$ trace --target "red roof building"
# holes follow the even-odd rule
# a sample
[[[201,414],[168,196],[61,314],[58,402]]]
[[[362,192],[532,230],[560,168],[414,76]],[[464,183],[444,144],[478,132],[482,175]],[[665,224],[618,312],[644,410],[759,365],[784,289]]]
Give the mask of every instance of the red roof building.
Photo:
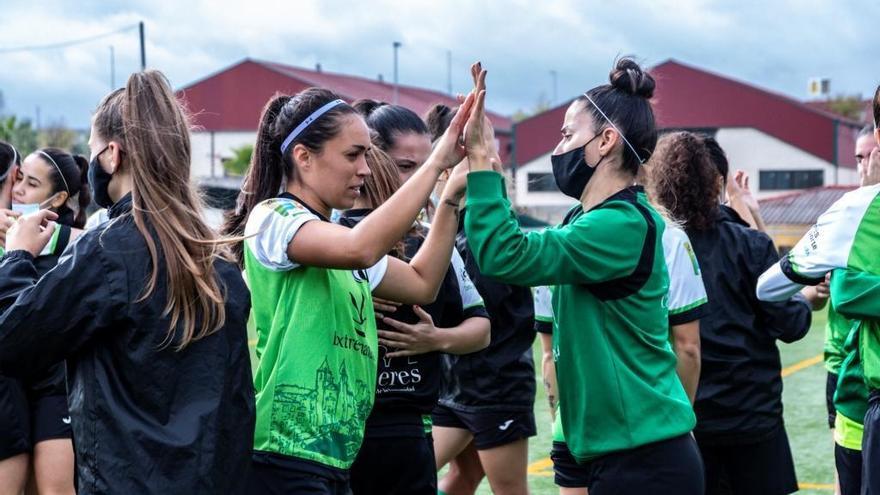
[[[210,135],[213,140],[209,151],[203,150],[194,153],[194,161],[198,162],[202,155],[210,155],[212,174],[206,174],[207,167],[194,162],[197,173],[211,176],[216,175],[215,158],[222,158],[228,147],[227,142],[238,142],[240,138],[256,131],[262,109],[271,96],[278,92],[292,94],[314,86],[328,88],[350,102],[362,98],[367,98],[388,102],[393,101],[394,85],[388,82],[355,76],[306,69],[275,63],[249,59],[244,60],[182,88],[177,92],[192,114],[199,133]],[[439,103],[456,106],[457,102],[453,97],[438,91],[403,85],[398,85],[398,103],[423,116],[432,105]],[[509,155],[509,145],[512,122],[508,117],[492,112],[486,112],[495,127],[503,160],[507,162]],[[234,135],[235,139],[222,140]]]
[[[862,124],[780,94],[737,80],[675,61],[669,60],[649,69],[657,84],[652,103],[659,127],[664,130],[691,130],[714,135],[727,153],[733,169],[743,169],[749,173],[760,197],[795,189],[833,184],[851,184],[857,181],[854,153],[856,136]],[[548,155],[560,140],[560,130],[569,102],[514,124],[514,164],[517,171],[516,203],[538,218],[552,220],[571,203],[554,188]],[[539,208],[546,208],[550,213],[542,214]]]
[[[791,249],[816,222],[818,218],[846,193],[856,189],[855,185],[849,186],[828,186],[807,189],[770,197],[759,200],[760,211],[769,233],[779,250],[786,252]]]

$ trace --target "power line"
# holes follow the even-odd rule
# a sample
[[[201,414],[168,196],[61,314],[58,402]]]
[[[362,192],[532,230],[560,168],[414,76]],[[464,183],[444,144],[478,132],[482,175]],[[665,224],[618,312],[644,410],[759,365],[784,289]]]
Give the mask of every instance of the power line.
[[[9,53],[33,51],[57,49],[89,42],[138,28],[140,24],[134,24],[113,31],[88,37],[60,42],[44,45],[35,45],[15,47],[5,48],[0,48],[0,54]]]

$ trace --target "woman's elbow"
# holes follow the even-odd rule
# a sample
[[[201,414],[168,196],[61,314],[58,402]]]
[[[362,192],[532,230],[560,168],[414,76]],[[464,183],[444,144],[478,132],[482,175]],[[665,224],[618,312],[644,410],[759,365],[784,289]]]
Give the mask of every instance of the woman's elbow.
[[[481,327],[480,339],[477,347],[473,352],[479,351],[485,349],[490,345],[491,341],[491,324],[489,318],[482,318],[483,321]]]

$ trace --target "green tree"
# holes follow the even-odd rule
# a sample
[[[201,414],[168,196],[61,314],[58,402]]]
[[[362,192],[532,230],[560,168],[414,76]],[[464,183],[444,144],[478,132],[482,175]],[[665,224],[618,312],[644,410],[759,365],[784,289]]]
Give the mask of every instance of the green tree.
[[[253,145],[245,145],[238,148],[234,148],[232,151],[233,157],[223,160],[223,165],[224,169],[228,175],[243,176],[247,170],[250,163],[253,152]]]
[[[861,122],[865,116],[866,105],[864,100],[860,94],[850,95],[840,94],[828,100],[828,108],[833,112],[844,117]]]
[[[18,120],[16,116],[5,116],[0,118],[0,139],[11,143],[18,148],[21,153],[28,153],[37,149],[38,139],[38,134],[28,119]]]
[[[75,146],[80,139],[77,132],[67,127],[61,122],[57,122],[43,129],[39,133],[39,137],[38,142],[41,147],[53,147],[73,151]]]

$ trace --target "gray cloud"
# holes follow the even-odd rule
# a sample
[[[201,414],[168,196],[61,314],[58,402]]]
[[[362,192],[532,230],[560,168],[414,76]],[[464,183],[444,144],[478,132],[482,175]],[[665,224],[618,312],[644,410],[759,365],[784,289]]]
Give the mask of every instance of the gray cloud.
[[[871,62],[877,59],[873,28],[880,17],[880,5],[844,1],[714,2],[699,0],[644,0],[620,2],[581,2],[575,0],[498,2],[459,0],[442,2],[383,0],[356,3],[337,0],[193,1],[66,2],[60,0],[4,6],[0,47],[48,43],[97,34],[145,20],[147,28],[147,65],[164,70],[176,87],[183,86],[248,56],[308,67],[320,62],[325,70],[392,79],[391,41],[404,42],[400,55],[400,82],[446,90],[446,50],[453,53],[453,88],[460,93],[468,87],[467,65],[479,58],[490,71],[490,107],[505,113],[533,106],[541,96],[550,97],[552,90],[549,70],[557,70],[560,101],[605,81],[614,56],[633,53],[648,65],[673,58],[801,98],[809,76],[832,77],[832,91],[869,94],[880,79]],[[44,124],[61,119],[74,127],[87,127],[90,112],[110,87],[108,45],[116,47],[117,85],[140,65],[136,30],[63,50],[0,54],[0,85],[8,111],[31,117],[39,104]]]

